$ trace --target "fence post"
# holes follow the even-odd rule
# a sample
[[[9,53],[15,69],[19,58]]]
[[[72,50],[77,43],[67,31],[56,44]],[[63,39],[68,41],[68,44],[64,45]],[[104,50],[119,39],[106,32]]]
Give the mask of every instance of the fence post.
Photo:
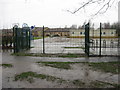
[[[13,44],[14,54],[15,52],[15,47],[16,49],[15,44],[15,27],[13,27]]]
[[[18,35],[17,30],[18,32],[18,26],[16,24],[13,28],[14,36],[14,53],[17,53],[18,51],[18,40],[17,42]]]
[[[31,34],[30,27],[28,31],[29,35],[29,46],[28,46],[30,50],[31,44]]]
[[[90,43],[89,36],[89,32],[90,28],[89,27],[89,23],[85,25],[85,52],[89,58],[89,53]]]
[[[45,47],[44,36],[44,25],[43,27],[43,54],[45,54]]]
[[[99,52],[99,56],[101,56],[101,34],[102,24],[100,22],[100,45]]]

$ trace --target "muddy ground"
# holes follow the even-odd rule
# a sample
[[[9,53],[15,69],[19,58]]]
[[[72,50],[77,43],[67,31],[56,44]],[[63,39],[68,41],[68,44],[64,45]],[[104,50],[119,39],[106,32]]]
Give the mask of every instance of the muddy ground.
[[[97,88],[101,87],[103,88],[110,87],[114,87],[114,85],[118,84],[118,74],[106,73],[99,70],[96,71],[94,70],[90,67],[81,63],[71,64],[71,69],[63,69],[46,66],[45,65],[36,63],[36,62],[41,61],[48,62],[52,61],[72,62],[76,61],[79,62],[88,61],[90,60],[94,62],[98,62],[101,60],[97,58],[85,59],[87,58],[57,58],[39,57],[31,57],[25,56],[27,57],[19,56],[13,56],[9,54],[11,53],[5,52],[4,52],[2,56],[2,63],[11,64],[14,66],[6,68],[2,67],[2,87],[5,88],[89,88],[87,87]],[[15,81],[15,76],[24,72],[30,72],[28,71],[35,72],[38,74],[48,75],[60,79],[55,79],[55,81],[51,80],[47,80],[45,77],[44,79],[38,78],[33,78],[33,82],[29,82],[29,81],[25,79],[20,81],[20,80]],[[112,59],[112,56],[110,60],[110,58],[108,59],[103,58],[104,61],[106,62],[111,60],[112,61],[116,61],[119,59],[114,57]]]

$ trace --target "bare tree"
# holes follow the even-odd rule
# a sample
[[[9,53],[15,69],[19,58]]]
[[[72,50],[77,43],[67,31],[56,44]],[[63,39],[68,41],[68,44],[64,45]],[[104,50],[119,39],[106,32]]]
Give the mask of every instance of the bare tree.
[[[77,25],[75,24],[74,24],[69,28],[76,29],[77,29]]]
[[[73,14],[77,13],[79,11],[85,7],[89,6],[91,4],[96,4],[101,5],[101,8],[94,14],[91,16],[93,17],[99,14],[104,14],[115,2],[119,2],[120,0],[87,0],[87,2],[83,2],[83,4],[75,10],[74,11],[68,10],[67,11]]]
[[[110,23],[108,21],[107,23],[103,23],[103,28],[106,29],[110,29],[111,27]]]

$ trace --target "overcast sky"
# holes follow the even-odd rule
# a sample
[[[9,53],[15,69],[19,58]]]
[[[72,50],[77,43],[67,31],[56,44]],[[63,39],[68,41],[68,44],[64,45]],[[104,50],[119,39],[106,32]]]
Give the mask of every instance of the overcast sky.
[[[49,27],[65,27],[65,26],[69,27],[73,24],[77,24],[78,26],[84,23],[84,22],[89,20],[91,15],[95,13],[100,7],[100,6],[96,4],[91,4],[93,5],[88,6],[84,9],[82,9],[78,12],[76,14],[72,14],[66,11],[69,10],[73,11],[80,6],[83,1],[89,1],[87,0],[0,0],[0,28],[8,28],[12,27],[12,24],[15,23],[19,23],[20,25],[20,27],[23,23],[27,23],[29,26],[33,25],[38,26],[40,27],[44,25],[44,26]],[[92,21],[94,24],[94,21],[97,25],[100,22],[111,22],[109,23],[117,22],[118,20],[118,7],[116,2],[115,2],[113,6],[104,14],[96,16]]]

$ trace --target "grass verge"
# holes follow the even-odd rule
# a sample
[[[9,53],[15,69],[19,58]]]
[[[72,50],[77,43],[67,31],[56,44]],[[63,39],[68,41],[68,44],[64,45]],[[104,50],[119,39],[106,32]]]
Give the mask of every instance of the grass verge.
[[[83,86],[81,87],[85,86],[85,82],[83,82],[79,80],[73,80],[72,83],[77,86],[81,86],[79,87]]]
[[[33,83],[34,82],[34,78],[46,79],[44,80],[55,82],[56,81],[58,83],[63,83],[63,82],[67,84],[67,83],[71,83],[76,86],[82,87],[97,88],[101,88],[108,87],[113,86],[111,87],[119,88],[120,86],[120,85],[116,84],[107,83],[107,82],[98,81],[94,81],[90,82],[87,86],[86,82],[80,81],[82,80],[74,80],[72,81],[68,80],[64,80],[60,78],[48,75],[40,74],[36,74],[38,73],[34,72],[28,71],[30,72],[24,72],[20,74],[16,75],[15,76],[14,80],[16,81],[21,80],[19,81],[26,80],[30,83]]]
[[[115,88],[120,88],[120,84],[114,84],[106,82],[96,80],[96,81],[91,82],[90,85],[92,87],[98,88],[108,86],[113,86]]]
[[[5,67],[3,68],[8,68],[6,67],[10,68],[14,66],[11,64],[0,64],[0,66]]]
[[[16,75],[15,74],[15,79],[14,80],[16,81],[21,80],[19,81],[26,80],[31,83],[34,82],[33,78],[35,78],[46,79],[47,81],[51,81],[55,82],[53,81],[61,82],[62,80],[62,82],[66,80],[63,80],[63,79],[52,76],[48,75],[40,74],[36,74],[38,73],[34,72],[28,71],[30,72],[24,72],[20,74]]]
[[[10,55],[21,56],[28,56],[41,57],[57,57],[70,58],[76,58],[85,57],[89,57],[84,54],[86,53],[78,53],[80,54],[70,53],[66,54],[60,53],[56,54],[52,54],[46,53],[48,54],[38,53],[30,53],[21,52],[17,53],[13,53]],[[102,55],[101,57],[119,57],[119,55]],[[90,57],[100,57],[99,55],[90,55]],[[90,54],[93,54],[91,51]]]
[[[34,37],[34,40],[41,39],[44,37]]]
[[[71,69],[70,63],[71,64],[80,63],[88,66],[91,67],[92,70],[97,70],[95,71],[99,70],[103,72],[111,73],[116,74],[120,74],[120,62],[98,62],[100,63],[96,62],[98,63],[90,62],[36,62],[38,63],[42,63],[43,65],[52,67],[62,69]]]
[[[92,67],[93,70],[100,70],[105,72],[109,72],[115,74],[120,74],[120,62],[102,62],[96,63],[90,62],[92,63],[84,63],[86,64],[91,67]]]
[[[41,39],[43,39],[43,37],[34,37],[34,40]],[[45,36],[44,38],[48,37],[49,36]]]
[[[104,88],[111,87],[116,88],[120,88],[120,85],[118,84],[114,84],[106,82],[95,80],[96,81],[92,81],[87,84],[84,82],[80,80],[76,80],[72,81],[73,84],[80,87],[94,88]]]
[[[62,55],[58,55],[58,57],[69,58],[77,58],[82,57],[86,57],[85,54],[60,54]]]
[[[68,58],[72,58],[85,57],[85,54],[48,54],[34,53],[14,53],[10,55],[21,56],[29,56],[42,57],[59,57]]]
[[[85,49],[85,47],[63,47],[66,48],[70,49],[74,48],[78,48]]]
[[[70,63],[71,64],[78,63],[76,62],[35,62],[39,64],[40,63],[44,64],[43,65],[52,67],[62,69],[68,69],[66,70],[71,69]]]

